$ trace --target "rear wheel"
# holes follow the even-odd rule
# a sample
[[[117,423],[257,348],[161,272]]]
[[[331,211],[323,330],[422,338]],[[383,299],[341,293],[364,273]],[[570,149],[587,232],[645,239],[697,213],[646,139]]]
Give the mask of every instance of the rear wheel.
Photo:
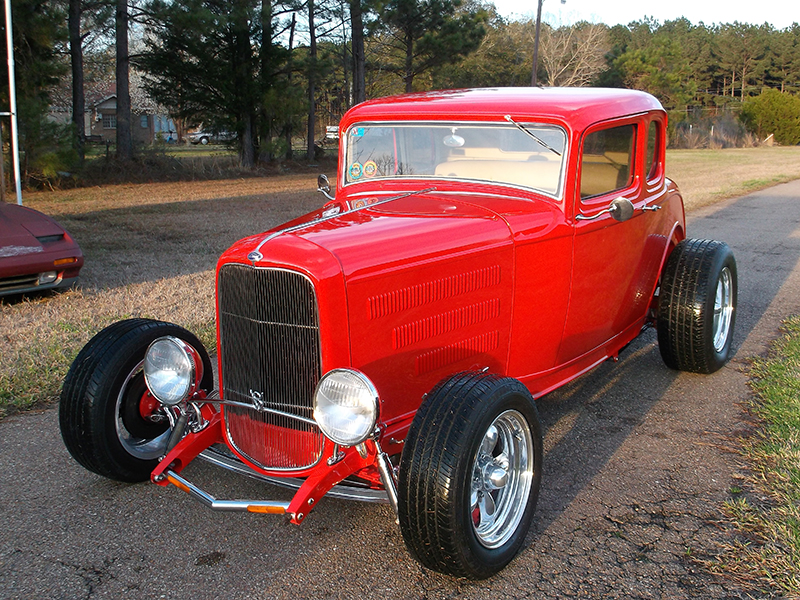
[[[522,547],[535,510],[541,477],[542,443],[538,414],[530,392],[517,380],[478,373],[464,373],[456,376],[435,388],[420,407],[407,437],[401,460],[398,485],[400,526],[409,551],[426,567],[451,575],[481,579],[497,573],[513,559]]]
[[[169,335],[183,339],[199,352],[204,366],[203,389],[209,390],[214,386],[211,364],[206,351],[196,337],[186,330],[173,324],[145,319],[130,319],[113,324],[95,335],[76,357],[64,381],[59,406],[59,418],[62,437],[69,452],[82,466],[96,473],[115,480],[130,482],[146,480],[165,452],[170,432],[169,421],[159,402],[148,393],[142,368],[145,353],[152,340]]]
[[[727,245],[719,241],[690,239],[680,242],[671,253],[662,275],[657,323],[659,347],[664,363],[672,369],[700,373],[711,373],[721,368],[729,360],[735,322],[737,295],[737,269],[733,253]]]

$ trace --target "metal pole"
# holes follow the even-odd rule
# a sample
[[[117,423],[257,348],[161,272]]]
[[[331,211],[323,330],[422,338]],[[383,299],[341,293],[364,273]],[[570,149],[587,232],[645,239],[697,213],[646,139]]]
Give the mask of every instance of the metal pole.
[[[0,118],[0,203],[5,203],[6,199],[6,188],[4,166],[3,145],[3,130],[2,121]]]
[[[16,189],[17,204],[22,206],[21,179],[20,174],[18,132],[15,77],[15,68],[13,46],[13,40],[11,10],[11,4],[10,0],[5,0],[5,12],[9,83],[9,95],[11,119],[11,138],[13,161]]]
[[[532,87],[537,86],[537,77],[538,57],[539,41],[543,0],[538,0],[538,6],[536,23],[533,62],[531,84]]]

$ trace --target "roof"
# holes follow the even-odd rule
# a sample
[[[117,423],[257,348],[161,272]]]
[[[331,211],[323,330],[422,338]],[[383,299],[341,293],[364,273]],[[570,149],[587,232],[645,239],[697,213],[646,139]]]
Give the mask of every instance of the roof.
[[[353,108],[343,118],[342,124],[345,128],[354,121],[377,120],[451,120],[456,117],[460,120],[502,120],[505,115],[522,120],[545,118],[568,122],[575,129],[580,130],[593,123],[612,118],[663,109],[658,100],[645,92],[623,89],[593,88],[551,88],[528,87],[524,88],[497,88],[453,90],[407,94],[368,101]]]

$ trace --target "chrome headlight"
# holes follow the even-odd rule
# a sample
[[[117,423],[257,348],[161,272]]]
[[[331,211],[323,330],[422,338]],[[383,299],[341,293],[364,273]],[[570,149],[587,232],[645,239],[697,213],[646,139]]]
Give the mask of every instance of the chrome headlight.
[[[147,386],[153,396],[165,405],[177,405],[191,395],[198,387],[203,375],[202,361],[194,348],[182,340],[172,336],[165,336],[157,339],[150,344],[145,355],[144,366],[144,373]]]
[[[373,433],[377,419],[379,402],[377,391],[369,379],[361,372],[350,369],[334,369],[323,376],[317,386],[314,396],[314,418],[325,435],[334,442],[343,446],[352,446],[362,443]]]

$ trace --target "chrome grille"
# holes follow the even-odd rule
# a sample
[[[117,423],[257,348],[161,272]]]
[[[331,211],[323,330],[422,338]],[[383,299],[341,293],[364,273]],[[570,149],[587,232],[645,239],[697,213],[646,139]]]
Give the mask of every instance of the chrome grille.
[[[236,449],[255,464],[265,469],[296,469],[314,465],[321,456],[324,438],[312,418],[312,395],[321,375],[319,328],[316,296],[312,283],[301,274],[279,269],[262,269],[236,264],[221,267],[218,277],[218,318],[219,322],[222,392],[225,400],[254,405],[253,409],[227,406],[225,410],[225,420],[229,438]]]

